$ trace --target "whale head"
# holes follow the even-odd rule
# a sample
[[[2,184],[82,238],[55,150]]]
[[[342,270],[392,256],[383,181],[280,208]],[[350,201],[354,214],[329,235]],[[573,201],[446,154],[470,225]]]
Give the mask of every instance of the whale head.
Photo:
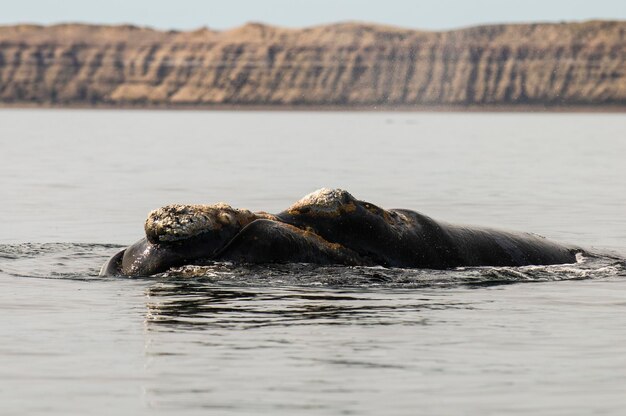
[[[113,256],[102,268],[100,274],[107,275],[146,276],[162,272],[172,267],[211,259],[248,224],[258,218],[255,214],[247,210],[240,210],[223,203],[212,205],[168,205],[150,212],[145,222],[145,237]]]

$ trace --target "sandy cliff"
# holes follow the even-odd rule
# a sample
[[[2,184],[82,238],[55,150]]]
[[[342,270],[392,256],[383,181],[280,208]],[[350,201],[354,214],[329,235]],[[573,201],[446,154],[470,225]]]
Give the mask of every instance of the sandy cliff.
[[[15,104],[204,105],[212,104],[291,105],[297,104],[314,105],[518,105],[626,105],[626,22],[595,22],[486,26],[443,32],[424,32],[374,25],[348,23],[302,29],[286,29],[257,24],[249,24],[233,30],[220,32],[204,29],[188,32],[167,32],[129,26],[95,26],[72,24],[43,27],[28,25],[0,27],[0,103]]]

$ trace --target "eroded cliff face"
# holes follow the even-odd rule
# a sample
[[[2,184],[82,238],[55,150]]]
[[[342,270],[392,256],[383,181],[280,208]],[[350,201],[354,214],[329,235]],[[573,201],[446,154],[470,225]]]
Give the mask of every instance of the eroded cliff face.
[[[485,26],[445,32],[422,32],[383,26],[347,23],[296,30],[253,24],[222,32],[205,29],[189,32],[165,32],[129,26],[56,25],[47,27],[28,25],[0,27],[0,103],[73,104],[180,105],[235,104],[266,105],[492,105],[536,104],[585,105],[626,104],[626,22],[598,22]]]

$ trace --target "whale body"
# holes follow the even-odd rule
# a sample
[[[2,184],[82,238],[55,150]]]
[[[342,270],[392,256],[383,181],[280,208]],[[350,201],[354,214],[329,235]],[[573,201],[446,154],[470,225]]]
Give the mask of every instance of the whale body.
[[[345,190],[323,188],[306,196],[281,213],[273,214],[237,209],[222,203],[211,205],[170,205],[151,211],[145,223],[145,237],[111,257],[102,267],[100,275],[148,276],[164,272],[173,267],[219,261],[238,263],[310,263],[324,265],[373,266],[378,265],[388,267],[444,269],[468,266],[518,266],[575,263],[578,248],[557,243],[535,234],[444,223],[412,210],[398,209],[386,210],[367,202],[358,200]]]

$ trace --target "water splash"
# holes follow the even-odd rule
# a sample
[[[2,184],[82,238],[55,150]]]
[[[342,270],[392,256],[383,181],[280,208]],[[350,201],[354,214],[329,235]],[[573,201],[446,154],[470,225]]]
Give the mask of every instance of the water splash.
[[[470,267],[447,270],[407,269],[376,267],[321,266],[309,264],[235,265],[227,263],[218,263],[202,266],[186,266],[174,269],[151,278],[170,281],[191,281],[215,285],[249,287],[282,287],[286,286],[309,287],[406,288],[439,288],[465,286],[479,287],[518,283],[611,278],[626,275],[626,262],[621,255],[608,253],[600,255],[589,255],[580,258],[577,264],[542,266],[506,267]],[[52,243],[0,244],[0,275],[23,277],[73,279],[88,280],[98,278],[99,268],[109,256],[123,246],[107,244]]]

